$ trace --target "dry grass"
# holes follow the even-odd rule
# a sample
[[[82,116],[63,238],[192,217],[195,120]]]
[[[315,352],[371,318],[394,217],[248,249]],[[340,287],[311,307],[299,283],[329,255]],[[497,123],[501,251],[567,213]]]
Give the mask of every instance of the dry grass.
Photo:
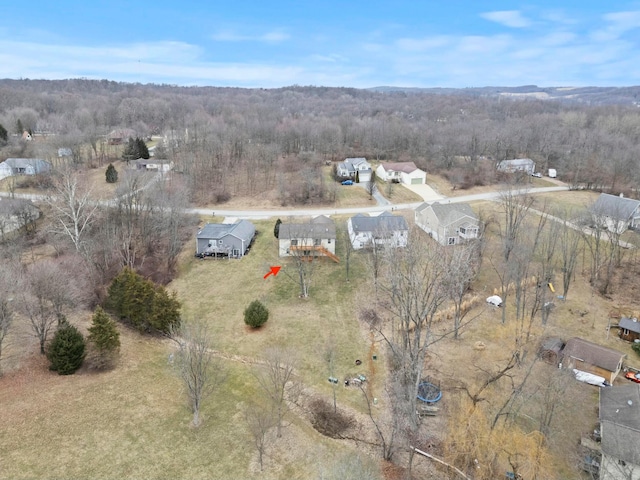
[[[421,196],[412,191],[400,184],[388,184],[379,180],[376,182],[378,190],[386,199],[395,204],[400,204],[420,202],[423,200]]]

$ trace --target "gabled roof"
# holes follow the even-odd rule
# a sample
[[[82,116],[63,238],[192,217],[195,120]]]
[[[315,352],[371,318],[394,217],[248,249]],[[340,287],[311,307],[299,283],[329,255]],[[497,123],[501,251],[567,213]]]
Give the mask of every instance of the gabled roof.
[[[390,171],[394,171],[403,172],[408,174],[413,172],[418,169],[414,162],[394,162],[392,163],[381,163],[382,166],[386,172]]]
[[[398,215],[394,215],[388,212],[385,212],[377,216],[366,216],[362,214],[358,214],[351,218],[352,227],[355,233],[370,232],[377,234],[382,234],[397,231],[404,231],[408,230],[408,225],[404,217]]]
[[[640,205],[640,201],[613,195],[602,193],[591,207],[591,212],[597,215],[602,215],[621,220],[627,220],[631,218]]]
[[[618,351],[575,337],[568,340],[562,353],[564,358],[572,357],[594,366],[604,369],[611,372],[615,372],[618,368],[619,363],[626,355]]]
[[[252,239],[255,232],[255,228],[253,224],[246,220],[241,220],[234,224],[215,224],[207,223],[197,234],[197,238],[212,239],[220,239],[229,234],[241,239],[248,241]]]
[[[350,172],[355,173],[359,166],[363,165],[367,167],[366,170],[372,169],[370,165],[365,158],[361,157],[355,158],[347,158],[342,162],[340,162],[339,166]]]
[[[601,426],[601,447],[603,452],[616,458],[636,465],[640,465],[640,415],[640,384],[629,384],[622,386],[616,386],[599,389],[600,393],[599,411]]]
[[[442,204],[436,202],[430,205],[426,203],[427,207],[431,207],[440,224],[443,225],[449,225],[465,217],[468,217],[478,223],[478,218],[471,208],[469,204],[464,203]],[[419,210],[423,211],[424,209]]]
[[[631,331],[638,333],[640,333],[640,322],[636,319],[627,318],[623,317],[624,318],[621,318],[618,324],[619,328],[625,329]]]
[[[278,236],[279,239],[298,239],[302,238],[323,239],[336,239],[336,228],[334,222],[326,216],[319,216],[306,223],[284,223],[280,224]]]
[[[23,169],[29,167],[33,167],[36,172],[42,172],[51,170],[51,164],[45,160],[34,158],[7,158],[4,163],[5,163],[14,169],[19,168]]]

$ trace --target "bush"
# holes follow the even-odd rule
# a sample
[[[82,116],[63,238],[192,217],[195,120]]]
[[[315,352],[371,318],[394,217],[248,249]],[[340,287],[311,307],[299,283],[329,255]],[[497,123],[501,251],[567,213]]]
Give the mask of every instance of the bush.
[[[244,323],[254,328],[258,328],[267,322],[269,316],[269,312],[267,308],[260,302],[258,300],[254,300],[244,311]]]
[[[82,365],[85,355],[85,342],[84,338],[77,328],[64,320],[56,332],[50,345],[47,352],[47,357],[50,362],[50,370],[57,371],[59,375],[69,375],[75,373]]]
[[[633,351],[635,351],[640,357],[640,343],[633,343],[632,346]]]
[[[95,311],[92,320],[92,324],[89,329],[89,334],[88,339],[90,343],[90,362],[93,367],[99,369],[103,369],[110,368],[114,365],[118,355],[120,347],[119,333],[114,322],[110,317],[102,308],[98,306]]]
[[[355,419],[339,410],[334,411],[334,407],[324,400],[319,398],[313,400],[310,405],[310,409],[312,416],[312,424],[315,429],[322,434],[331,438],[338,439],[343,438],[345,432],[356,425]]]

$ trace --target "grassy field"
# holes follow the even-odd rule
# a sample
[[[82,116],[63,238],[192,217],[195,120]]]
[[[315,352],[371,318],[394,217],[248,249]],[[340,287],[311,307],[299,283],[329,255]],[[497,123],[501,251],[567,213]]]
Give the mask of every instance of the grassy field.
[[[358,306],[369,302],[372,290],[362,252],[352,253],[349,283],[346,279],[344,243],[337,241],[339,265],[327,259],[317,262],[309,297],[301,300],[292,262],[277,257],[277,242],[273,235],[273,221],[255,221],[259,234],[249,255],[240,260],[194,259],[192,242],[186,245],[180,259],[180,276],[169,285],[184,303],[184,318],[205,320],[211,330],[215,348],[228,359],[218,359],[227,379],[203,405],[204,424],[196,430],[190,426],[191,417],[181,385],[167,360],[174,347],[168,340],[144,336],[121,326],[122,356],[118,369],[100,374],[86,369],[66,378],[48,371],[46,361],[35,353],[37,349],[23,322],[11,340],[12,368],[0,381],[0,479],[39,478],[266,478],[316,479],[322,469],[343,453],[353,451],[352,443],[327,439],[313,430],[303,410],[289,415],[282,439],[270,438],[264,472],[259,471],[256,453],[243,419],[245,407],[261,398],[252,361],[262,359],[267,348],[280,345],[296,353],[296,375],[311,394],[331,398],[331,388],[323,353],[329,343],[337,350],[335,375],[341,379],[350,374],[365,373],[376,396],[382,397],[384,351],[378,345],[372,348],[368,335],[356,318]],[[461,393],[460,384],[474,385],[484,377],[482,371],[497,369],[507,360],[514,337],[513,305],[507,304],[507,324],[501,322],[501,310],[487,307],[483,301],[499,284],[489,258],[499,253],[494,230],[489,231],[493,239],[488,245],[482,270],[472,290],[482,300],[467,316],[474,319],[458,340],[448,338],[434,345],[427,364],[427,373],[443,385],[443,415],[429,425],[442,432],[441,419],[454,414],[449,399]],[[537,322],[531,333],[529,355],[534,355],[540,339],[547,335],[578,336],[626,352],[630,363],[639,365],[630,345],[607,333],[609,314],[614,306],[631,306],[621,297],[606,299],[593,294],[585,277],[587,256],[581,256],[568,299],[557,303],[545,329]],[[552,443],[560,478],[578,478],[570,463],[578,436],[591,430],[596,419],[597,389],[571,381],[567,386],[567,402],[558,407],[558,432]],[[243,324],[243,311],[254,298],[263,301],[272,312],[265,327],[253,332]],[[365,407],[357,389],[337,388],[338,404],[360,415]],[[579,205],[588,200],[581,191],[549,195],[550,200],[559,205]],[[557,370],[539,362],[530,380],[540,384]],[[486,217],[499,214],[496,202],[484,202],[473,205]],[[84,311],[71,318],[85,330],[90,315]],[[262,278],[272,265],[283,266],[277,277]],[[489,398],[498,392],[497,386],[486,393]],[[372,352],[378,355],[378,364],[370,361]],[[347,216],[333,219],[342,226]],[[522,414],[535,414],[531,405]],[[363,360],[362,367],[355,367],[355,359]],[[511,388],[507,381],[498,388]]]

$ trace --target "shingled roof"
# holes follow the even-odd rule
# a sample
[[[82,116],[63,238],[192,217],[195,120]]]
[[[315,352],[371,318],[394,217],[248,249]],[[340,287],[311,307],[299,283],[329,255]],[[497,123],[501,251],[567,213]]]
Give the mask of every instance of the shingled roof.
[[[395,231],[404,231],[408,230],[408,225],[404,217],[392,214],[388,212],[385,212],[377,216],[366,216],[362,214],[358,214],[351,218],[351,221],[353,229],[356,234],[363,232],[372,232],[378,235],[386,235]]]
[[[466,216],[476,220],[477,222],[477,217],[469,205],[465,203],[443,204],[436,202],[431,205],[434,213],[438,219],[441,225],[448,225],[458,220],[462,217]]]
[[[279,228],[278,237],[280,239],[296,239],[301,238],[324,239],[336,239],[336,228],[334,222],[329,218],[325,216],[319,216],[306,223],[282,223]]]
[[[627,318],[623,317],[624,318],[621,318],[618,324],[619,328],[624,329],[638,333],[640,333],[640,322],[636,319]]]
[[[392,163],[381,163],[385,171],[394,171],[403,172],[408,174],[418,169],[414,162],[396,162]]]
[[[572,357],[594,366],[613,372],[617,371],[620,363],[625,354],[609,348],[588,341],[580,338],[575,337],[568,340],[562,352],[564,358]]]
[[[601,448],[604,453],[629,463],[640,465],[640,423],[640,384],[630,384],[626,385],[604,388],[600,388],[600,404],[599,411],[601,426]]]
[[[591,207],[591,212],[596,215],[601,215],[620,220],[629,220],[640,205],[640,201],[609,194],[602,193]]]

